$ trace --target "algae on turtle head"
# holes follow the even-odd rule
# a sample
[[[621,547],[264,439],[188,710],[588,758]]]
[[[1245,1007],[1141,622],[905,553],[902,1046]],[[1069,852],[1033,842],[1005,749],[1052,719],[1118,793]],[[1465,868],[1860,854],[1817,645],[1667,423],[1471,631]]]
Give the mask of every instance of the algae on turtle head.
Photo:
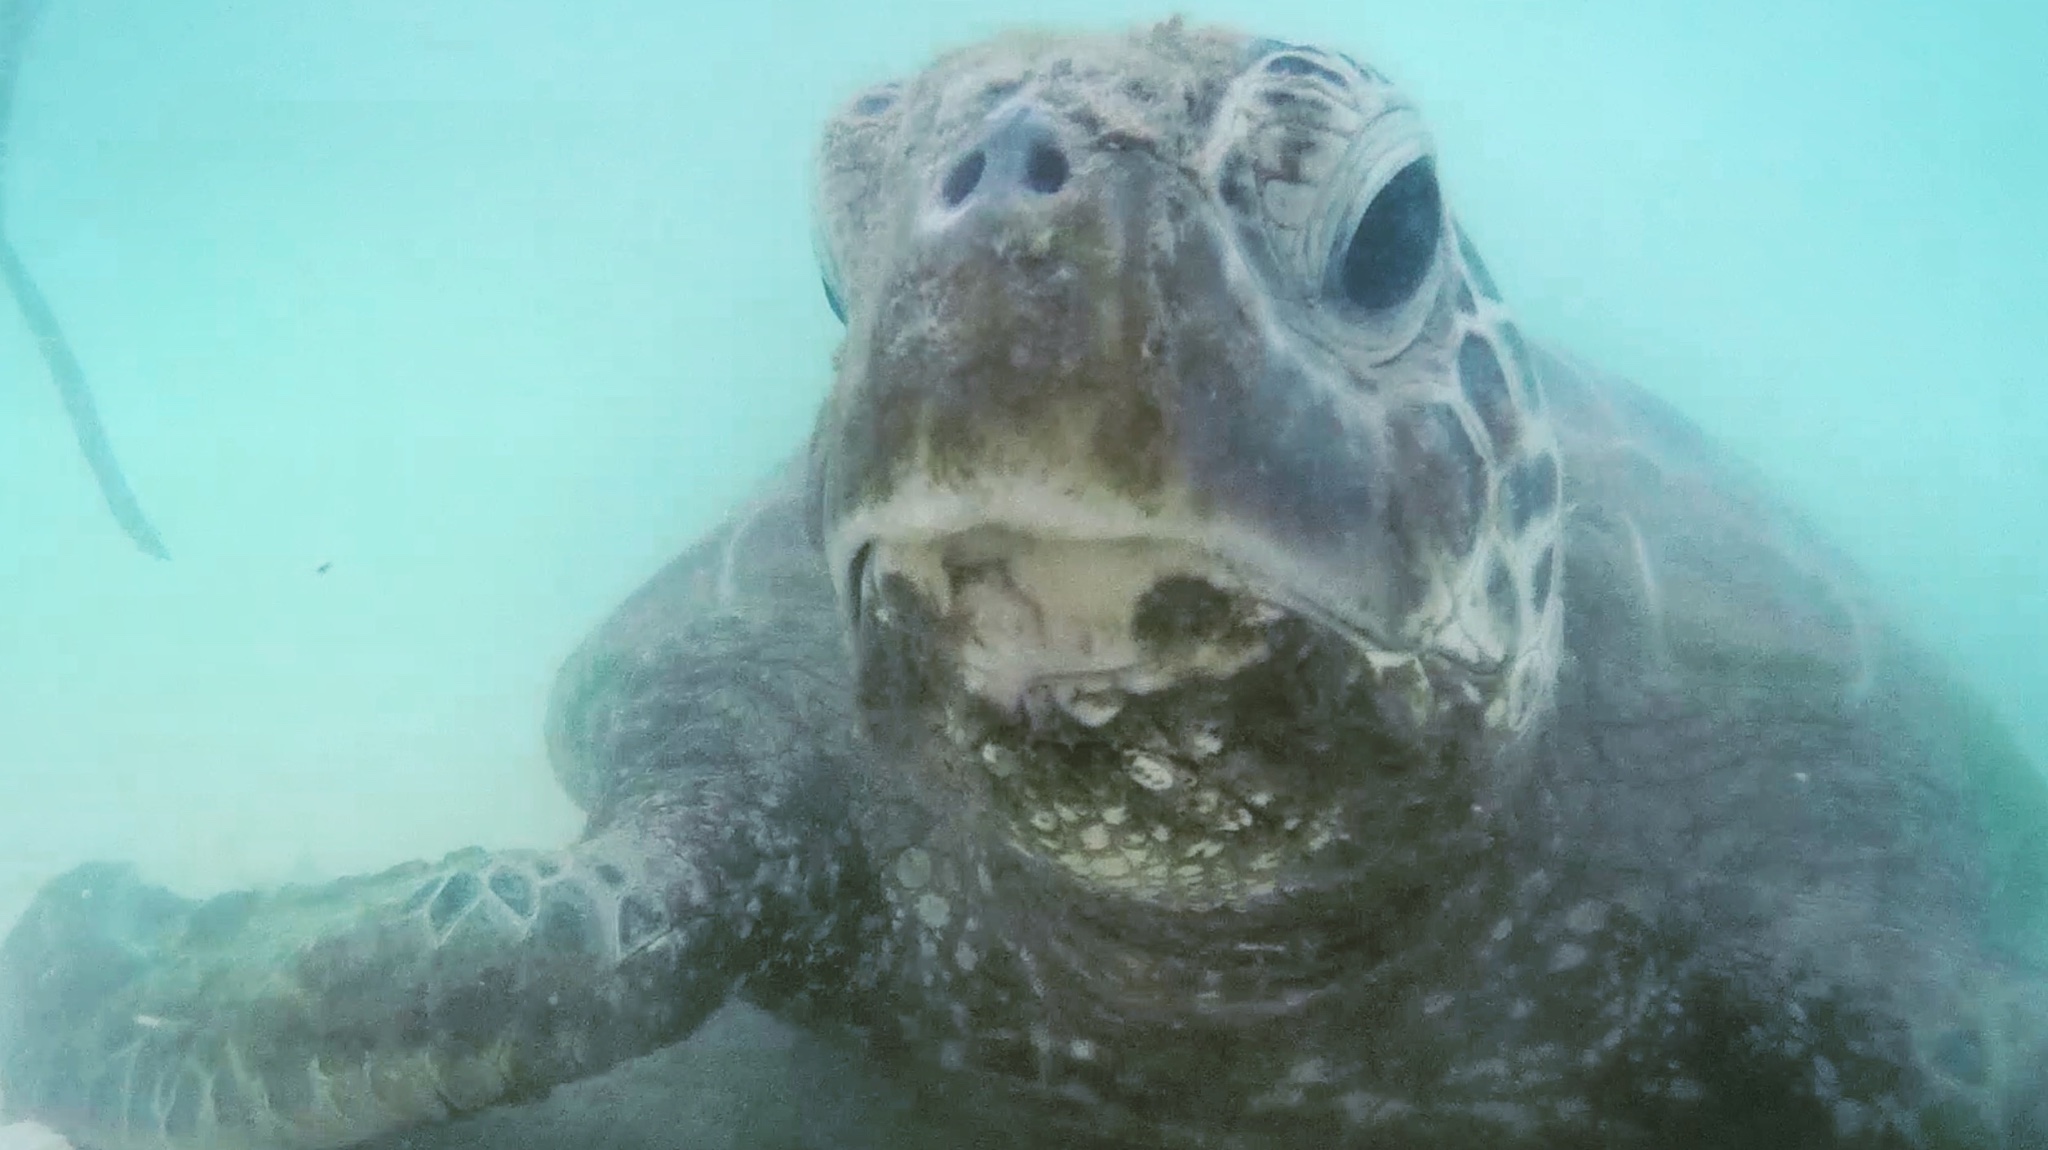
[[[5,207],[5,186],[17,83],[30,34],[45,5],[45,0],[0,0],[0,279],[5,281],[56,385],[81,450],[113,518],[141,551],[162,560],[170,557],[160,535],[141,508],[120,467],[79,361],[54,311],[14,246]]]

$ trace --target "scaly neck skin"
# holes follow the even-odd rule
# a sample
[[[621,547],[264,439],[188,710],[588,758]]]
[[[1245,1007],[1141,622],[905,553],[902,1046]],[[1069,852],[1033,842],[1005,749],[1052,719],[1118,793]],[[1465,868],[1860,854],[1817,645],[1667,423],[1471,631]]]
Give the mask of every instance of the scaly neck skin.
[[[1276,888],[1257,897],[1200,907],[1100,889],[1055,862],[1004,841],[1002,820],[953,807],[948,815],[924,795],[897,795],[928,821],[922,843],[954,861],[964,880],[947,896],[967,898],[954,919],[979,918],[985,927],[973,945],[998,947],[1017,959],[1021,976],[1053,1009],[1124,1018],[1179,1017],[1191,1010],[1218,1020],[1288,1015],[1314,1000],[1428,958],[1429,953],[1462,951],[1458,938],[1491,929],[1504,875],[1492,805],[1474,799],[1484,788],[1473,764],[1495,761],[1453,749],[1361,787],[1349,795],[1347,827],[1309,860],[1289,868]],[[893,873],[894,854],[884,849],[878,860],[885,877]]]

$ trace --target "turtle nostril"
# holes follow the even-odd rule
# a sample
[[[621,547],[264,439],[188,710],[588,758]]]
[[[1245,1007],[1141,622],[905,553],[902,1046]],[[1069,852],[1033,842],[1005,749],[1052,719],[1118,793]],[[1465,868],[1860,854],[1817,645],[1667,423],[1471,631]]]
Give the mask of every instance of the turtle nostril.
[[[1014,204],[1014,200],[1050,196],[1061,191],[1073,175],[1071,163],[1054,129],[1037,113],[1026,108],[999,121],[975,145],[961,153],[945,172],[936,191],[945,211],[963,211],[972,201],[985,200],[992,206]]]
[[[972,194],[982,178],[987,162],[985,153],[978,148],[970,152],[954,165],[943,181],[941,189],[942,197],[947,207],[956,208]]]
[[[1031,147],[1026,158],[1025,185],[1032,190],[1047,195],[1057,192],[1065,183],[1069,174],[1069,165],[1063,153],[1054,145],[1045,141],[1036,141]]]

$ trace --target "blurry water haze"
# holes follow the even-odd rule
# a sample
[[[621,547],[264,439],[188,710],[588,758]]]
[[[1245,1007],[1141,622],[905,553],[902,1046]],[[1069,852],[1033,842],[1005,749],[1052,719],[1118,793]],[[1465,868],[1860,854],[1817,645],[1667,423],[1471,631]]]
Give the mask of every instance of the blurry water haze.
[[[53,873],[88,858],[126,858],[187,893],[363,870],[459,847],[560,843],[580,826],[544,763],[541,706],[554,669],[580,635],[804,438],[838,330],[821,296],[809,244],[808,169],[815,128],[856,85],[915,68],[935,50],[1022,20],[1112,25],[1168,13],[1123,1],[680,4],[655,0],[50,0],[21,79],[5,208],[13,235],[76,344],[129,477],[176,559],[142,557],[105,515],[33,342],[6,308],[0,331],[0,925]],[[1354,3],[1187,4],[1189,15],[1351,50],[1409,86],[1436,127],[1447,193],[1532,331],[1656,388],[1765,470],[1860,560],[1886,595],[2048,762],[2048,471],[2047,80],[2048,8],[2036,3],[1677,1]]]

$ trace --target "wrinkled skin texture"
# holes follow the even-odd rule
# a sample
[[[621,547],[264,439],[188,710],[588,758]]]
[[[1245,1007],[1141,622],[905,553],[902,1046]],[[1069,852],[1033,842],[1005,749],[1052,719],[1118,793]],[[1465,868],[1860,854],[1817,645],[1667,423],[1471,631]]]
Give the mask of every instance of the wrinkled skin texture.
[[[98,1146],[338,1146],[525,1099],[684,1039],[724,1002],[747,1001],[858,1055],[937,1145],[1231,1147],[2022,1147],[2048,1144],[2048,861],[2035,830],[2048,815],[2040,775],[1869,601],[1843,562],[1681,418],[1638,389],[1527,344],[1440,196],[1423,121],[1382,77],[1338,54],[1168,25],[1108,39],[999,39],[857,97],[826,131],[818,193],[825,286],[849,328],[810,455],[629,601],[564,669],[548,732],[563,784],[592,814],[587,838],[561,852],[464,853],[330,886],[185,902],[102,865],[54,881],[0,952],[0,1076],[10,1105]]]

